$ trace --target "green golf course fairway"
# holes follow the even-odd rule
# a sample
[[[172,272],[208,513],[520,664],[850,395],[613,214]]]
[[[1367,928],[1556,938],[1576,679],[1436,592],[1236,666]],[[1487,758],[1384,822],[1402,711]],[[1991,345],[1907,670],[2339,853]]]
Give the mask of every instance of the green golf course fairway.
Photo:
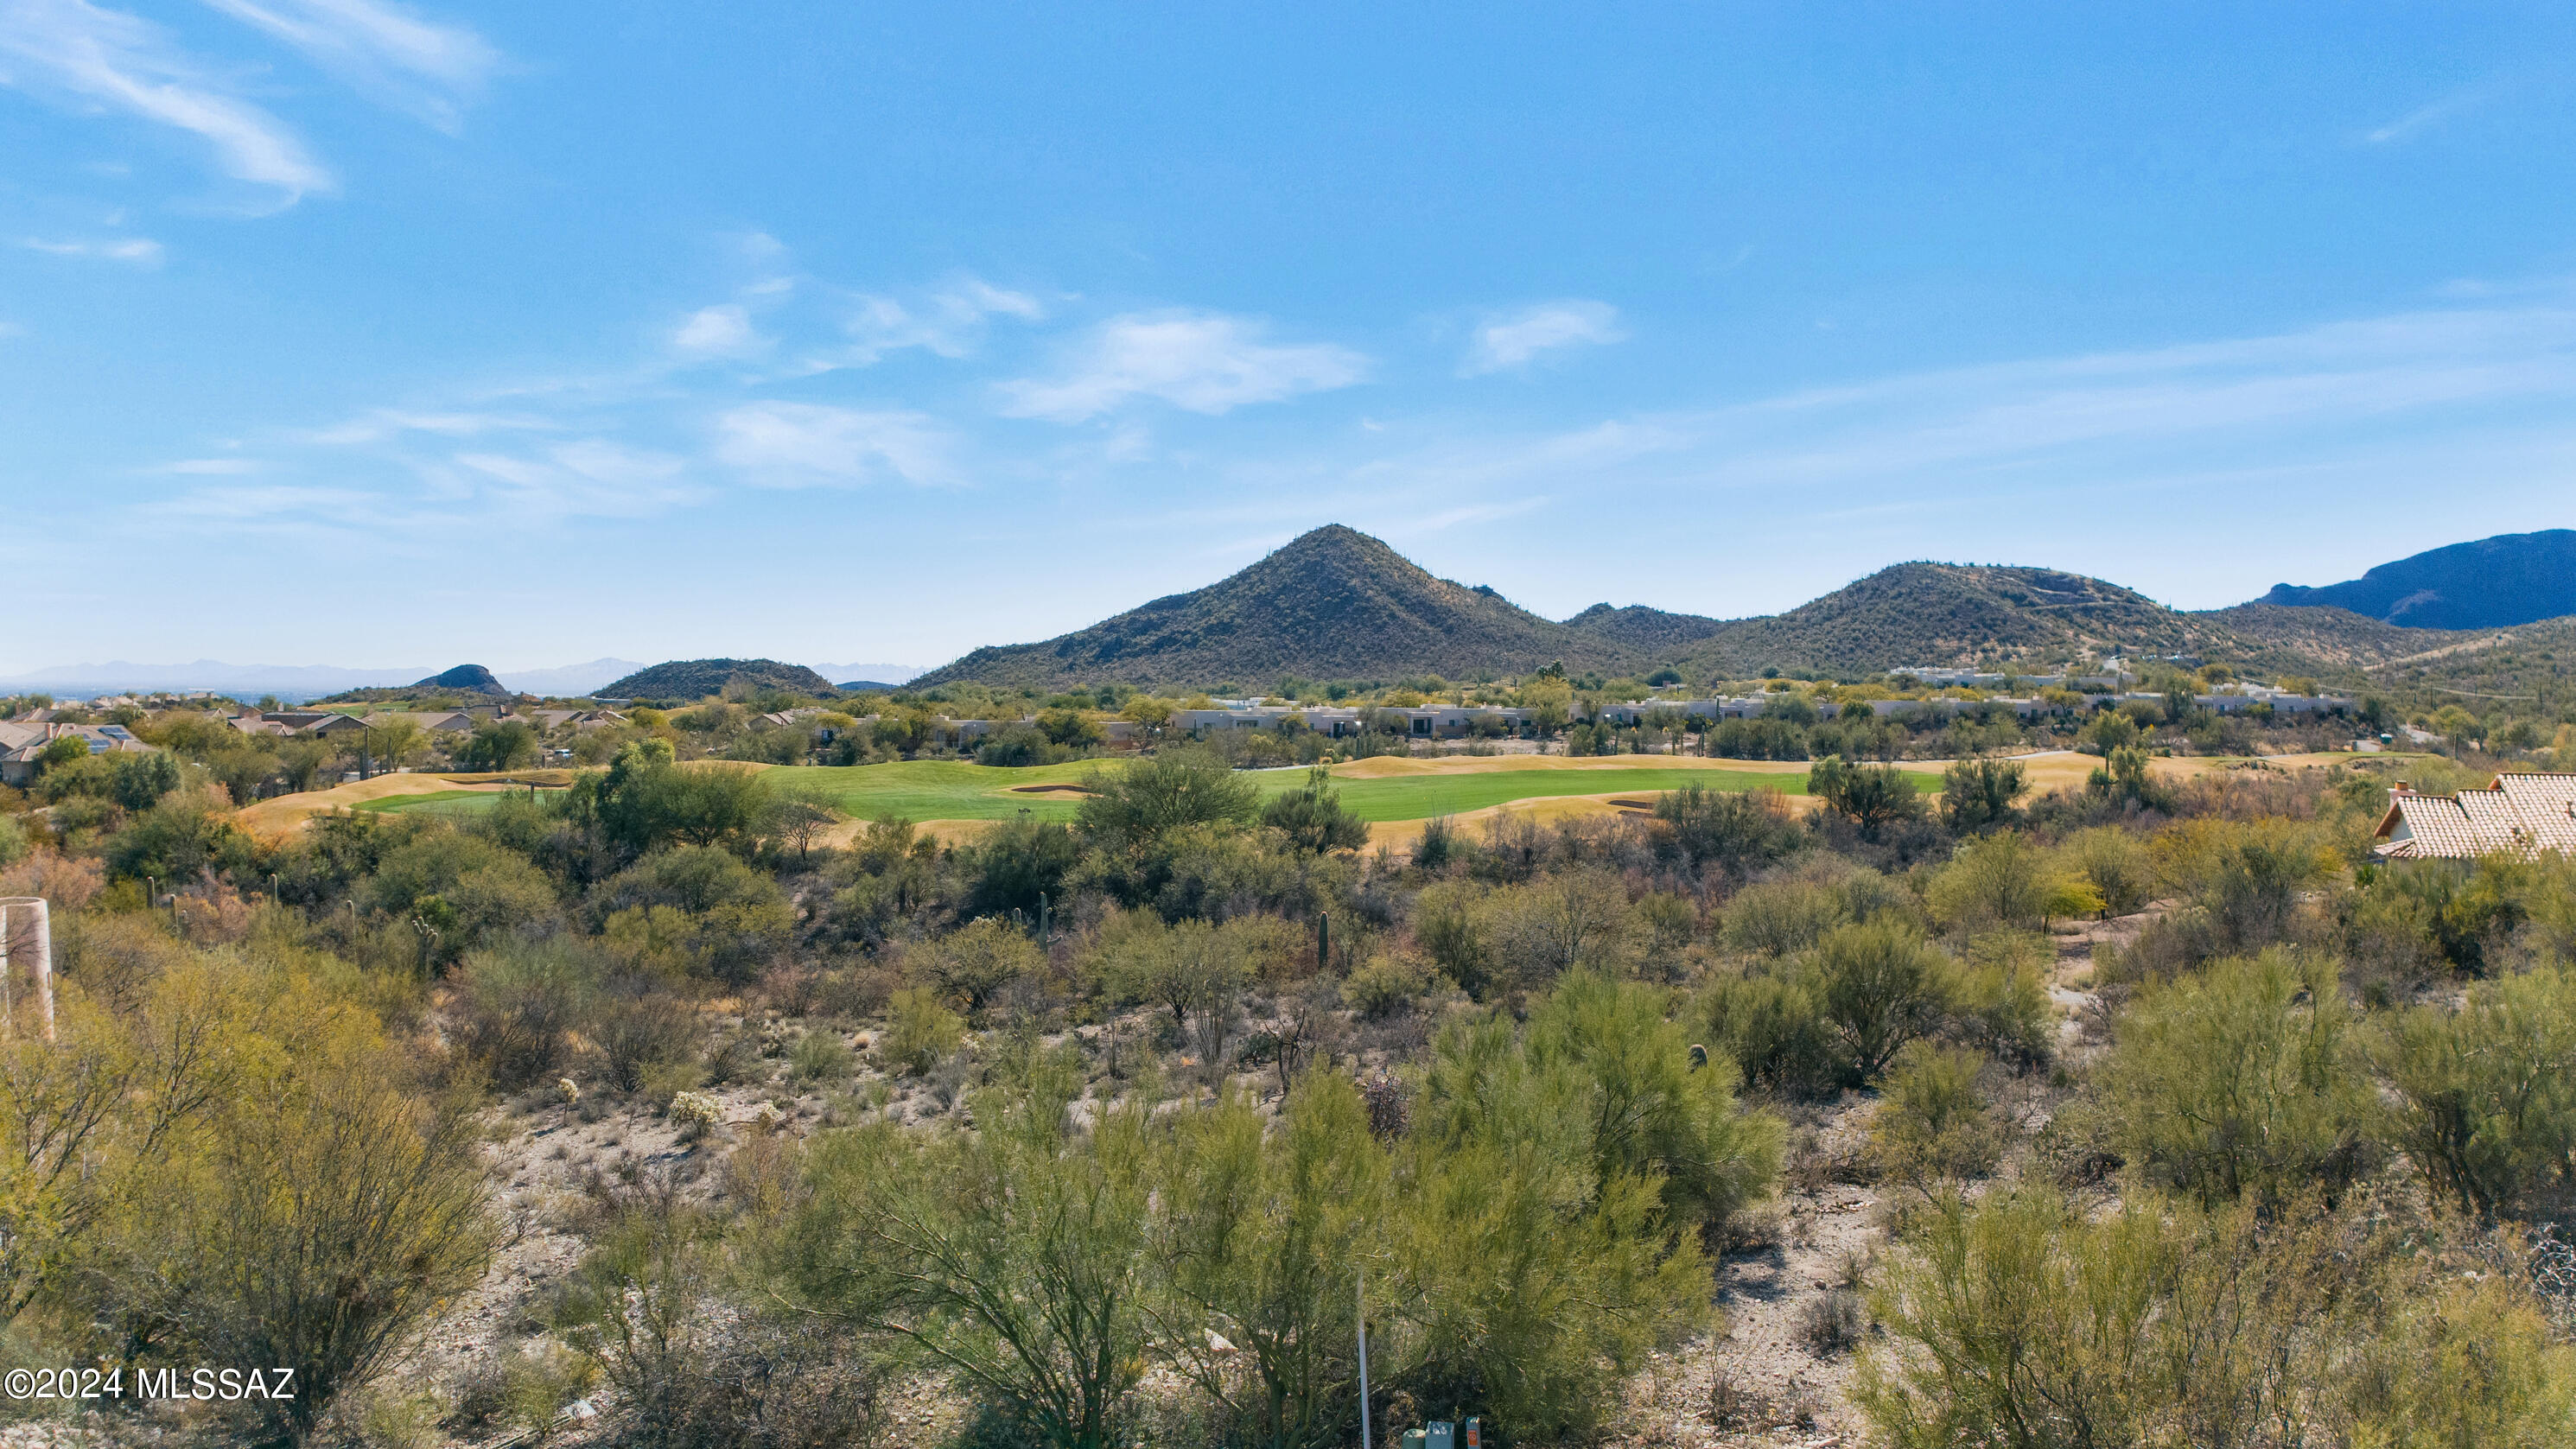
[[[1069,820],[1079,811],[1079,794],[1017,790],[1030,785],[1076,785],[1097,770],[1122,768],[1118,762],[1084,761],[1016,770],[949,761],[913,761],[854,767],[783,767],[768,773],[776,784],[795,782],[821,787],[849,814],[860,819],[1009,819],[1026,809],[1036,819]],[[1805,793],[1807,775],[1717,768],[1649,767],[1569,770],[1526,770],[1334,780],[1344,807],[1366,822],[1391,822],[1458,814],[1527,799],[1669,791],[1696,780],[1711,789],[1777,788],[1792,794]],[[1251,776],[1264,799],[1304,787],[1305,770],[1258,771]],[[1939,790],[1938,774],[1910,771],[1924,793]]]
[[[1098,771],[1124,769],[1123,761],[1086,760],[1051,766],[1001,769],[957,761],[913,761],[849,767],[781,767],[765,772],[771,783],[815,785],[850,816],[865,820],[1005,820],[1025,811],[1038,820],[1072,820],[1082,798],[1079,793],[1024,789],[1029,786],[1076,786]],[[1670,791],[1694,781],[1717,790],[1775,788],[1791,794],[1805,794],[1807,774],[1701,767],[1643,766],[1628,768],[1520,770],[1334,779],[1345,808],[1366,822],[1399,822],[1455,815],[1524,800]],[[356,810],[393,813],[471,814],[490,809],[503,792],[461,790],[391,797],[355,805]],[[1249,774],[1263,800],[1304,787],[1305,769],[1279,769]],[[1940,790],[1941,777],[1933,772],[1908,772],[1926,795]]]
[[[357,811],[384,813],[425,813],[445,815],[471,814],[486,810],[502,796],[502,792],[455,790],[423,794],[389,796],[381,799],[361,802],[347,808]]]

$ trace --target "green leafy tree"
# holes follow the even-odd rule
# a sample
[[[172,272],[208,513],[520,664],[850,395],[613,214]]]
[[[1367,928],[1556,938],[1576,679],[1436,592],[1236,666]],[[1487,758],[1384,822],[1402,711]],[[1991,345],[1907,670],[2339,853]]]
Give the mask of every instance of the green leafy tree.
[[[496,772],[532,767],[539,758],[540,740],[536,729],[522,719],[490,720],[477,725],[458,751],[459,762],[468,770]]]
[[[1336,850],[1357,850],[1368,844],[1368,824],[1343,808],[1338,792],[1329,788],[1329,771],[1320,766],[1310,770],[1305,788],[1276,796],[1265,805],[1259,818],[1263,825],[1284,831],[1297,849],[1316,855]]]
[[[1220,758],[1198,751],[1170,751],[1114,771],[1103,771],[1086,782],[1091,792],[1079,808],[1079,828],[1086,837],[1105,848],[1132,851],[1150,845],[1168,832],[1194,825],[1245,823],[1254,817],[1257,797],[1254,785],[1228,768]]]
[[[1923,818],[1925,808],[1911,777],[1894,765],[1854,765],[1835,754],[1818,761],[1809,777],[1809,791],[1859,827],[1864,836],[1872,838],[1889,825]]]
[[[1941,804],[1942,823],[1955,832],[1983,831],[2008,824],[2016,817],[2016,803],[2028,790],[2024,767],[2020,761],[1984,758],[1957,761],[1945,770]]]
[[[1009,985],[1031,977],[1044,967],[1044,955],[1033,941],[1002,919],[986,916],[956,931],[910,948],[905,957],[906,973],[973,1017]]]
[[[1005,823],[978,841],[965,856],[976,877],[965,909],[971,914],[1003,915],[1012,910],[1035,915],[1043,898],[1055,903],[1063,899],[1063,880],[1081,858],[1081,842],[1067,826],[1035,819],[1024,812],[1018,819]]]

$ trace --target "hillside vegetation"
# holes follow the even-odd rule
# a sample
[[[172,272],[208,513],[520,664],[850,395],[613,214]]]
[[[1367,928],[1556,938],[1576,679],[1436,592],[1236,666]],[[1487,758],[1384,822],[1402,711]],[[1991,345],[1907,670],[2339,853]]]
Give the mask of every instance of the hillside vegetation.
[[[1724,620],[1639,606],[1594,605],[1560,624],[1513,605],[1491,590],[1438,579],[1374,538],[1337,525],[1310,532],[1252,566],[1201,590],[1168,596],[1052,641],[979,649],[907,685],[915,691],[962,683],[1022,689],[1057,689],[1112,680],[1141,687],[1265,686],[1281,678],[1386,680],[1426,674],[1466,679],[1524,674],[1557,660],[1576,673],[1641,676],[1669,667],[1697,680],[1743,679],[1769,667],[1854,678],[1911,666],[2032,666],[2124,651],[2133,656],[2185,653],[2271,671],[2357,678],[2357,671],[2471,636],[2442,637],[2335,608],[2252,604],[2201,613],[2175,610],[2114,583],[2052,569],[1917,562],[1894,565],[1783,614]]]
[[[767,659],[716,659],[665,662],[636,672],[602,687],[596,694],[601,697],[684,702],[731,695],[776,692],[829,697],[835,686],[810,668]]]
[[[1480,671],[1520,672],[1563,658],[1573,668],[1618,670],[1643,661],[1641,650],[1524,611],[1491,591],[1436,578],[1376,539],[1337,524],[1311,531],[1251,566],[1206,588],[1158,599],[1079,631],[1039,643],[983,648],[909,683],[916,691],[956,681],[1038,688],[1109,678],[1145,686],[1243,680],[1378,677],[1426,671],[1469,678]]]

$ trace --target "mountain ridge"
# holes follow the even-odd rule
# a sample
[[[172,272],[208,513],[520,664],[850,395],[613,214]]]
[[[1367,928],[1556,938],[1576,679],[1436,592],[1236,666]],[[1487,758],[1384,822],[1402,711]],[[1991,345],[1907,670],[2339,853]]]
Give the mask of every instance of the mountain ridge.
[[[2279,584],[2254,603],[2291,607],[2338,606],[2387,623],[2412,628],[2457,630],[2508,627],[2576,614],[2576,530],[2555,529],[2494,536],[2435,548],[2368,569],[2358,578],[2320,587]]]
[[[2254,603],[2207,611],[2178,611],[2120,584],[2046,567],[1912,561],[1891,565],[1781,614],[1729,619],[1602,602],[1556,622],[1519,607],[1492,589],[1436,578],[1379,540],[1341,525],[1326,525],[1207,587],[1164,596],[1053,640],[978,649],[909,682],[914,689],[959,681],[1035,689],[1118,681],[1149,687],[1267,687],[1282,677],[1387,681],[1430,673],[1453,679],[1518,674],[1558,661],[1577,672],[1638,675],[1670,667],[1702,680],[1747,678],[1765,667],[1855,677],[1909,667],[2029,668],[2116,652],[2142,657],[2181,653],[2281,673],[2347,676],[2448,643],[2479,645],[2487,633],[2404,627],[2337,607]]]

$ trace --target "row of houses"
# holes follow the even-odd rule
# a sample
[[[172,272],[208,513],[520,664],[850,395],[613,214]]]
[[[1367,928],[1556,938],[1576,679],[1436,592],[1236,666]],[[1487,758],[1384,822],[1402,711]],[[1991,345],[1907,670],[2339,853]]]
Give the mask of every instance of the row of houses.
[[[92,755],[117,752],[148,753],[155,749],[116,724],[90,725],[41,720],[32,723],[0,721],[0,784],[20,789],[34,780],[42,753],[58,739],[72,737],[85,741]]]
[[[299,738],[318,738],[356,734],[400,720],[408,720],[430,734],[466,733],[483,724],[511,720],[523,721],[544,733],[566,726],[584,729],[624,723],[624,716],[610,710],[517,709],[502,706],[483,709],[415,712],[384,711],[363,717],[338,712],[294,710],[258,712],[231,717],[232,728],[246,734]]]

